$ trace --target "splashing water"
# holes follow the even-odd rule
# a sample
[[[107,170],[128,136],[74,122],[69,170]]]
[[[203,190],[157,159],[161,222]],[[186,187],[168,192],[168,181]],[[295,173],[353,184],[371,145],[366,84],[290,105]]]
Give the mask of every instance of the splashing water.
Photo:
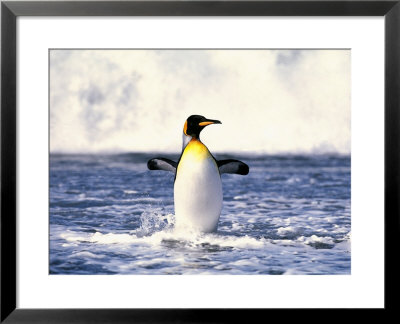
[[[50,162],[50,274],[350,274],[350,239],[351,235],[350,206],[350,158],[338,156],[241,156],[250,166],[250,174],[246,177],[223,175],[224,204],[217,233],[208,234],[196,233],[174,229],[173,198],[173,174],[160,171],[146,171],[146,160],[154,154],[124,154],[118,155],[51,155]]]

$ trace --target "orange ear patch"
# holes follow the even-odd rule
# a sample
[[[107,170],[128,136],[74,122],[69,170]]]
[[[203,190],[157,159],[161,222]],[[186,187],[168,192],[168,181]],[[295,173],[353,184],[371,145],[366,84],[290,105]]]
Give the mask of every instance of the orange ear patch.
[[[184,126],[183,131],[186,136],[187,134],[187,122],[186,120]]]

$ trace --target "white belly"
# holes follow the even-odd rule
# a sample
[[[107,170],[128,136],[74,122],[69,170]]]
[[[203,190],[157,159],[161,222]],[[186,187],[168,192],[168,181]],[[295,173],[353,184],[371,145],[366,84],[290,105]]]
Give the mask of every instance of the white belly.
[[[204,232],[214,232],[217,228],[218,222],[222,207],[222,187],[220,175],[217,165],[205,146],[203,145],[207,153],[201,152],[195,149],[185,151],[181,158],[178,168],[174,186],[174,195],[176,228],[187,227],[194,230]]]

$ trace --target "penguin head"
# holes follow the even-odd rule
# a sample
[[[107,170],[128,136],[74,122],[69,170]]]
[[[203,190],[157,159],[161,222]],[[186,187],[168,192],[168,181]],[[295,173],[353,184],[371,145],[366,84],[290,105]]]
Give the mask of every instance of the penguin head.
[[[198,138],[201,131],[207,126],[213,124],[221,124],[220,120],[216,120],[208,119],[203,116],[199,115],[191,115],[186,121],[184,125],[183,131],[186,136],[190,136],[196,138]]]

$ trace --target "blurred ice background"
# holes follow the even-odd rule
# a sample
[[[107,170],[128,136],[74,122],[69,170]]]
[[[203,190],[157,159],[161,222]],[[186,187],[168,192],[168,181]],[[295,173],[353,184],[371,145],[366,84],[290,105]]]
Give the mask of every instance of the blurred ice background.
[[[50,152],[96,153],[101,152],[142,152],[157,151],[174,153],[180,151],[181,145],[180,139],[184,122],[190,114],[199,114],[222,121],[223,127],[211,127],[201,137],[212,152],[231,152],[280,154],[285,153],[350,153],[350,50],[50,50]]]

